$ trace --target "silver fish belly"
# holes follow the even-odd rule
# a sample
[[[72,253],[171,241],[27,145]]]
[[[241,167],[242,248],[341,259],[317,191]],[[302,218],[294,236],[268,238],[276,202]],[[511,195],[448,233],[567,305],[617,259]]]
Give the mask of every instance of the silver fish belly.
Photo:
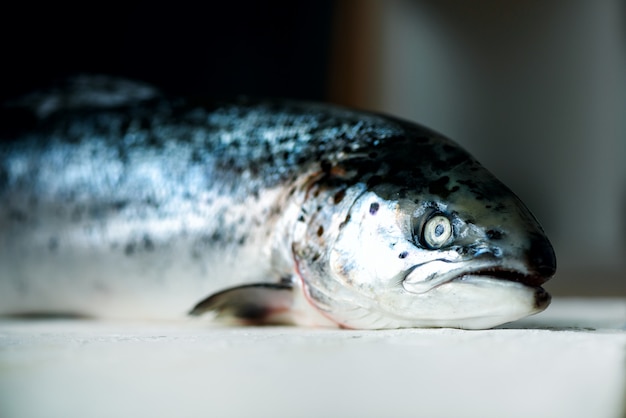
[[[112,82],[104,93],[83,80],[80,90],[71,86],[4,105],[0,140],[0,315],[66,314],[113,318],[177,318],[209,312],[245,323],[285,322],[309,325],[336,325],[348,328],[447,327],[488,328],[539,312],[547,307],[551,298],[540,286],[554,274],[557,265],[552,247],[533,215],[512,192],[455,143],[419,125],[389,117],[320,104],[240,100],[224,104],[165,97],[153,90]]]

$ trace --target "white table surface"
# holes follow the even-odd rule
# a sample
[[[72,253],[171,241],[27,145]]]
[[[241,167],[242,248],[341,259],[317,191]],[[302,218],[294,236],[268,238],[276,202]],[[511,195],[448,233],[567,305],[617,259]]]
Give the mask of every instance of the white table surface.
[[[481,331],[442,329],[419,329],[384,331],[358,331],[286,327],[234,328],[212,326],[205,321],[157,322],[109,322],[81,320],[0,320],[0,418],[36,417],[453,417],[624,417],[626,393],[626,299],[556,299],[545,313],[497,329]]]

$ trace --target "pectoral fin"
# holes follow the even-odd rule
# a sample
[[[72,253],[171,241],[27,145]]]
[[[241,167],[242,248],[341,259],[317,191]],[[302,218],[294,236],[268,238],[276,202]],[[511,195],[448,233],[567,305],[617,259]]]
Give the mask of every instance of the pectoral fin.
[[[188,314],[198,316],[208,312],[215,312],[216,317],[229,317],[234,318],[246,324],[266,324],[291,323],[288,313],[294,304],[294,292],[293,285],[289,283],[257,283],[230,288],[211,295],[197,304]]]

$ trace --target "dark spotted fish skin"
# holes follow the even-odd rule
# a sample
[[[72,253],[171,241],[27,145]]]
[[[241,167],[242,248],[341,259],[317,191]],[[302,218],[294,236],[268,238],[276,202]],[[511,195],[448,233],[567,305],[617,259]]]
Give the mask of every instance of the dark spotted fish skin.
[[[88,79],[67,88],[12,102],[3,107],[0,141],[0,315],[31,313],[67,313],[93,316],[165,318],[180,317],[205,296],[215,294],[193,311],[234,309],[242,317],[260,317],[298,303],[284,300],[292,286],[323,320],[354,328],[389,328],[411,326],[487,327],[544,309],[549,301],[542,290],[534,289],[554,273],[554,254],[540,227],[520,201],[457,144],[423,127],[393,118],[321,104],[241,99],[229,103],[167,97],[144,87],[103,80],[95,88]],[[483,289],[493,284],[531,306],[487,322],[465,324],[464,319],[438,319],[437,305],[430,301],[413,303],[404,299],[436,286],[432,274],[417,278],[423,258],[436,255],[462,266],[441,283],[482,282]],[[454,223],[454,243],[436,251],[420,244],[409,224],[437,209]],[[393,265],[401,270],[394,274],[393,301],[386,294],[391,285],[365,269],[358,235],[372,227],[370,238],[395,252],[372,269],[377,271]],[[497,270],[507,271],[506,286],[481,277]],[[426,321],[416,320],[411,304],[429,308]],[[462,276],[461,269],[481,276],[480,280]],[[372,219],[384,219],[388,224],[371,227]],[[414,262],[413,266],[396,266],[398,259]],[[466,266],[475,259],[480,259],[480,269]],[[487,291],[484,304],[496,303]],[[280,302],[264,295],[280,294]],[[492,261],[487,268],[484,260],[487,253]],[[400,276],[408,283],[402,291]],[[324,322],[296,319],[301,323]],[[481,226],[481,216],[490,224]],[[223,292],[238,287],[244,291]]]
[[[99,312],[93,301],[125,297],[141,288],[140,303],[128,310],[167,316],[169,303],[164,302],[163,288],[180,291],[182,301],[170,310],[184,314],[198,299],[226,285],[263,281],[273,281],[292,274],[293,267],[271,264],[264,250],[284,203],[266,191],[287,189],[301,175],[321,170],[346,153],[358,153],[402,132],[400,125],[376,116],[366,116],[348,110],[312,104],[239,100],[233,103],[204,103],[158,97],[91,107],[83,101],[78,108],[59,108],[39,119],[34,116],[38,107],[4,107],[3,114],[13,122],[2,133],[0,149],[0,261],[0,312],[49,310]],[[76,294],[66,298],[57,289],[74,288]]]

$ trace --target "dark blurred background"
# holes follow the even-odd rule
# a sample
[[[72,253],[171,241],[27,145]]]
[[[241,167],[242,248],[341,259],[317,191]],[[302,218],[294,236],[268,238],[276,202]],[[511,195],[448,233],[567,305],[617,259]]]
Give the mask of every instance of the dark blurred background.
[[[225,97],[240,94],[259,96],[283,96],[324,100],[326,95],[333,3],[327,0],[299,2],[280,1],[178,2],[129,1],[122,3],[96,0],[92,2],[66,4],[53,2],[35,5],[30,2],[15,3],[5,9],[2,19],[2,96],[6,96],[47,83],[59,77],[80,73],[112,74],[147,81],[174,93]]]
[[[307,1],[153,2],[146,1],[34,4],[28,2],[5,5],[1,14],[0,93],[3,99],[39,87],[66,75],[90,73],[115,75],[147,81],[170,93],[216,97],[247,95],[326,101],[390,113],[424,124],[458,141],[522,197],[544,226],[557,251],[560,272],[547,286],[555,295],[626,295],[626,10],[626,2],[619,0],[588,1],[406,0]]]

